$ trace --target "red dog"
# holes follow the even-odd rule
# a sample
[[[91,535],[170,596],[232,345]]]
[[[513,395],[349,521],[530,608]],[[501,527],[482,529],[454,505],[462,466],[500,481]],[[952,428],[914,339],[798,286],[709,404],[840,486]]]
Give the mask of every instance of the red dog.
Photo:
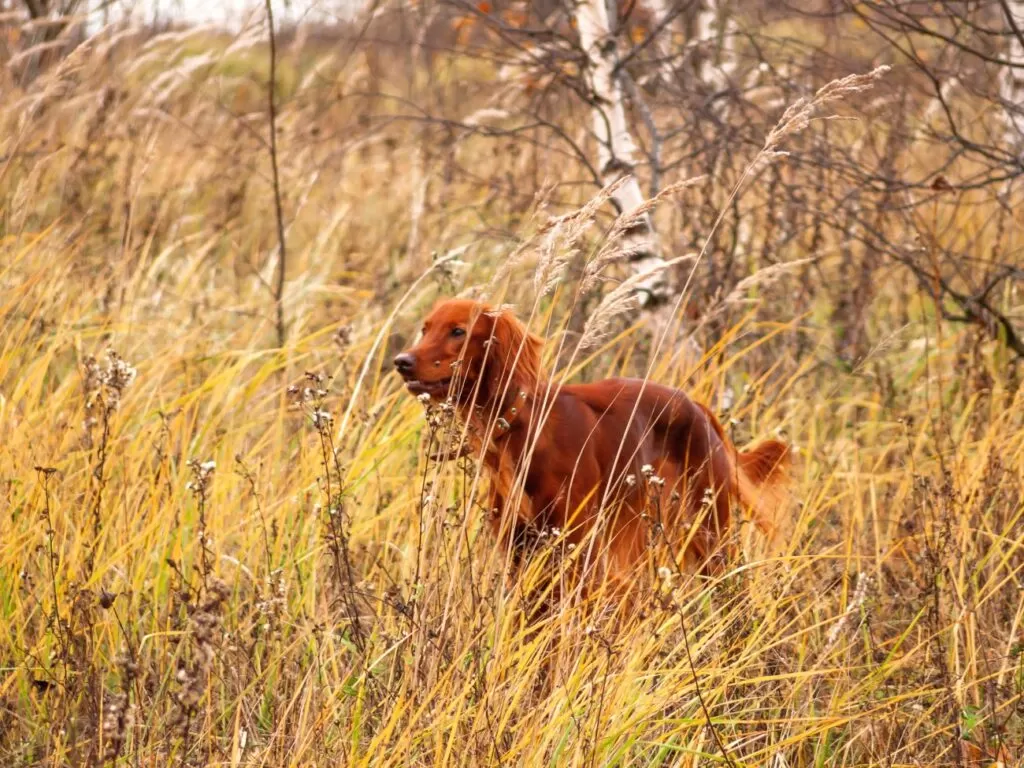
[[[520,550],[531,530],[563,529],[570,542],[579,542],[597,526],[590,561],[618,579],[625,579],[645,556],[653,531],[708,571],[721,570],[733,499],[749,510],[760,529],[768,532],[784,500],[790,451],[784,443],[769,439],[747,452],[737,452],[708,408],[690,400],[684,392],[644,380],[619,378],[584,384],[553,386],[543,373],[540,357],[542,343],[510,312],[469,300],[440,301],[425,321],[421,341],[393,359],[410,392],[452,402],[476,430],[492,485],[490,506],[496,535]]]

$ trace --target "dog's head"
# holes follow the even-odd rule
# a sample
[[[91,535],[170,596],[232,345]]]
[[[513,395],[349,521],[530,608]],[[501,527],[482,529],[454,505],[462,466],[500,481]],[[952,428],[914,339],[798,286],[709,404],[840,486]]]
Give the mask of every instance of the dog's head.
[[[461,405],[475,398],[478,404],[498,401],[506,391],[521,390],[531,392],[535,390],[540,371],[541,339],[531,334],[510,310],[493,308],[485,303],[463,299],[450,299],[439,302],[424,321],[421,337],[414,346],[396,356],[393,363],[411,393],[429,395],[432,399],[442,400],[450,396]]]

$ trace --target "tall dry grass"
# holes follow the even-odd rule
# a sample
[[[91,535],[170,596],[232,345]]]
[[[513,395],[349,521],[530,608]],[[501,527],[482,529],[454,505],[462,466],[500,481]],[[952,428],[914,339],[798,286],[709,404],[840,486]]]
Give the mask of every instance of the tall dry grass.
[[[258,34],[231,42],[202,30],[147,37],[124,32],[96,38],[30,84],[8,71],[0,110],[3,214],[0,236],[0,603],[6,631],[0,639],[0,754],[5,765],[746,765],[750,766],[1010,764],[1022,754],[1024,403],[1012,354],[980,329],[948,322],[898,266],[865,260],[873,293],[857,307],[868,343],[850,360],[833,354],[849,316],[835,306],[858,252],[838,228],[782,237],[810,208],[831,209],[817,173],[776,160],[736,186],[756,155],[663,199],[654,212],[662,241],[688,243],[696,206],[726,209],[737,188],[751,237],[746,251],[784,265],[718,294],[689,292],[664,325],[661,349],[627,311],[585,325],[620,277],[613,224],[576,178],[574,160],[548,143],[523,151],[495,137],[429,131],[403,117],[399,78],[381,80],[363,50],[312,57],[298,47],[281,52],[278,147],[289,251],[284,296],[287,342],[277,347],[273,293],[277,243],[266,136],[265,57]],[[681,387],[722,413],[737,444],[780,432],[797,446],[796,501],[778,552],[750,549],[723,578],[707,581],[663,569],[651,576],[641,617],[622,625],[591,604],[570,603],[532,620],[534,604],[567,548],[556,534],[542,540],[524,573],[512,582],[484,527],[479,468],[471,459],[439,463],[427,459],[452,425],[405,394],[387,365],[435,296],[464,290],[515,304],[550,341],[546,357],[576,378],[632,373]],[[1022,223],[983,190],[876,223],[895,239],[1019,255]],[[412,83],[445,107],[458,90],[465,114],[487,105],[488,85],[476,64]],[[885,125],[830,123],[827,141],[862,142]],[[803,192],[805,209],[779,209],[778,185]],[[1006,292],[1005,308],[1020,314],[1020,293]],[[929,160],[906,153],[906,169]]]

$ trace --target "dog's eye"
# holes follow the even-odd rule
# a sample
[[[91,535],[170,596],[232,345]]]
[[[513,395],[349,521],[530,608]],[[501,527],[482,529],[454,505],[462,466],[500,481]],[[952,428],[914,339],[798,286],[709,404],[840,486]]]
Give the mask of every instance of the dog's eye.
[[[461,337],[465,335],[465,329],[460,327],[456,327],[451,330],[451,336],[457,338]]]

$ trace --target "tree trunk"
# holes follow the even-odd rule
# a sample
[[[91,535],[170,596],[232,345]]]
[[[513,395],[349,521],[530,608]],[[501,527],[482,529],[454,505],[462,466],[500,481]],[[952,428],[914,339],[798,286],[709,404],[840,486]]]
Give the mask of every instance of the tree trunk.
[[[627,121],[623,85],[616,67],[619,60],[614,27],[606,0],[578,0],[574,10],[582,47],[587,57],[587,80],[591,90],[592,125],[598,144],[599,171],[604,183],[608,184],[625,175],[631,176],[616,192],[613,199],[620,211],[630,211],[642,205],[645,198],[633,173],[637,152]],[[640,221],[625,235],[623,246],[630,255],[629,259],[634,275],[658,269],[636,286],[641,306],[648,307],[665,302],[670,294],[669,279],[658,251],[656,236],[649,215],[644,214]]]
[[[713,93],[725,91],[731,87],[731,77],[736,68],[735,40],[738,30],[733,16],[729,13],[724,0],[699,0],[680,7],[681,0],[646,0],[652,15],[652,33],[658,31],[654,43],[662,63],[657,71],[667,84],[676,81],[680,63],[684,65],[684,78],[691,76]],[[679,55],[685,50],[687,54],[683,61]]]
[[[673,0],[648,0],[647,5],[650,10],[652,18],[650,33],[656,35],[653,44],[660,60],[659,68],[652,75],[660,78],[665,85],[675,83],[678,63],[675,58],[685,44],[686,38],[684,20],[681,10]]]
[[[1024,97],[1024,0],[1009,0],[1004,6],[1009,35],[1009,43],[1006,54],[1009,64],[1003,68],[1000,80],[1000,95],[1006,111],[1006,142],[1020,155],[1024,155]]]
[[[727,91],[731,86],[731,79],[736,67],[735,41],[738,31],[734,18],[728,11],[723,0],[702,0],[698,3],[693,22],[694,32],[689,45],[699,48],[695,57],[696,75],[702,83],[717,92]]]

